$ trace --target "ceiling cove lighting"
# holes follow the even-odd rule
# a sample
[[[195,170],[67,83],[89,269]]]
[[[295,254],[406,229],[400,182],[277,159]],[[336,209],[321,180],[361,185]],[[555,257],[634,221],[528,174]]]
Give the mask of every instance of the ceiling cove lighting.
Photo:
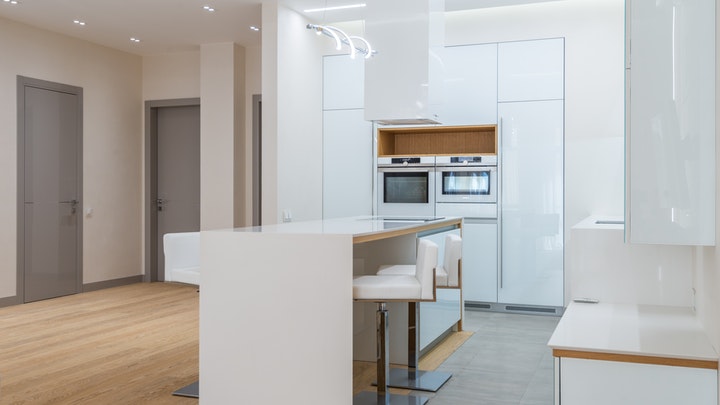
[[[302,10],[307,13],[326,11],[331,11],[347,9],[358,8],[366,7],[366,3],[362,3],[360,4],[354,4],[342,6],[338,6],[321,8],[310,9]]]
[[[206,6],[202,6],[204,7],[202,8],[208,12],[214,12],[215,10],[216,9],[208,5],[204,5]]]
[[[77,19],[73,21],[74,24],[82,26],[84,26],[87,24],[84,21],[78,20]]]
[[[368,41],[361,37],[355,36],[350,36],[340,29],[332,26],[327,26],[311,24],[307,24],[306,28],[315,31],[318,35],[323,34],[334,39],[336,44],[336,49],[341,51],[343,43],[350,48],[350,57],[354,59],[357,52],[365,55],[365,59],[372,57],[376,51],[374,51]],[[357,47],[353,40],[363,44],[364,47]]]

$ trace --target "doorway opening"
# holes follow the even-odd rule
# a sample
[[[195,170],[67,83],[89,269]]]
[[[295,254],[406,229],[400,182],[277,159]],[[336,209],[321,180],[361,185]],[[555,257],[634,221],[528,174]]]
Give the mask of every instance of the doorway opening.
[[[182,99],[145,101],[145,200],[144,205],[145,219],[145,274],[144,281],[164,281],[164,259],[162,239],[165,233],[200,231],[200,98],[195,98]]]

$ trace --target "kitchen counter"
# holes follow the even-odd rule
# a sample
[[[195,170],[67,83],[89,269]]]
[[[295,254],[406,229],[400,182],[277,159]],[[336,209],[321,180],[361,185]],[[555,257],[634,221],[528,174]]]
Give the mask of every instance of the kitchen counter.
[[[299,402],[334,405],[352,403],[352,364],[354,357],[353,339],[358,338],[357,326],[374,329],[374,319],[354,311],[352,292],[353,274],[374,273],[379,263],[405,263],[413,261],[417,234],[462,227],[462,218],[404,218],[356,217],[319,221],[295,222],[248,228],[207,231],[201,232],[200,361],[200,404],[239,403],[272,404]],[[404,323],[404,319],[390,322]]]
[[[700,363],[709,362],[717,369],[718,356],[697,319],[691,308],[648,305],[618,304],[603,303],[593,304],[573,302],[569,305],[548,344],[556,354],[570,351],[617,355],[616,359],[622,360],[623,356],[649,356],[668,359],[697,361]]]
[[[718,356],[691,308],[649,305],[597,303],[573,303],[569,305],[548,344],[552,348],[555,359],[555,403],[597,405],[610,403],[672,405],[679,403],[717,405],[718,367]]]

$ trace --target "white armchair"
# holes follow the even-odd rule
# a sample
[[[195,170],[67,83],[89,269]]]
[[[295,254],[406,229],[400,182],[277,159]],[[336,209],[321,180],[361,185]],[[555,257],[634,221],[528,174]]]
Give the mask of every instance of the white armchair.
[[[200,245],[199,232],[184,232],[180,233],[168,233],[163,236],[165,261],[165,281],[177,282],[198,285],[200,284]]]

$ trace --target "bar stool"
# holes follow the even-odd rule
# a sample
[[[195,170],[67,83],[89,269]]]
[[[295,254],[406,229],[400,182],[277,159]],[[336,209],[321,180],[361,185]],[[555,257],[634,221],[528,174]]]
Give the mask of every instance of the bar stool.
[[[412,302],[408,304],[408,370],[398,369],[391,369],[388,381],[388,387],[436,392],[451,378],[452,374],[446,372],[418,370],[419,358],[419,335],[416,328],[419,323],[419,303]],[[436,269],[436,288],[460,288],[461,272],[462,240],[460,236],[455,234],[448,234],[445,239],[443,266]],[[387,265],[381,266],[377,274],[383,276],[411,275],[415,273],[416,265]]]
[[[354,405],[369,404],[403,404],[424,405],[429,399],[425,397],[395,395],[388,392],[387,377],[390,369],[389,364],[389,331],[387,302],[430,302],[435,301],[435,279],[434,270],[437,264],[438,247],[435,243],[428,240],[420,240],[417,248],[416,270],[413,275],[404,275],[382,276],[375,275],[361,276],[353,280],[353,296],[355,301],[377,302],[376,324],[377,328],[377,393],[363,392],[354,397]]]

